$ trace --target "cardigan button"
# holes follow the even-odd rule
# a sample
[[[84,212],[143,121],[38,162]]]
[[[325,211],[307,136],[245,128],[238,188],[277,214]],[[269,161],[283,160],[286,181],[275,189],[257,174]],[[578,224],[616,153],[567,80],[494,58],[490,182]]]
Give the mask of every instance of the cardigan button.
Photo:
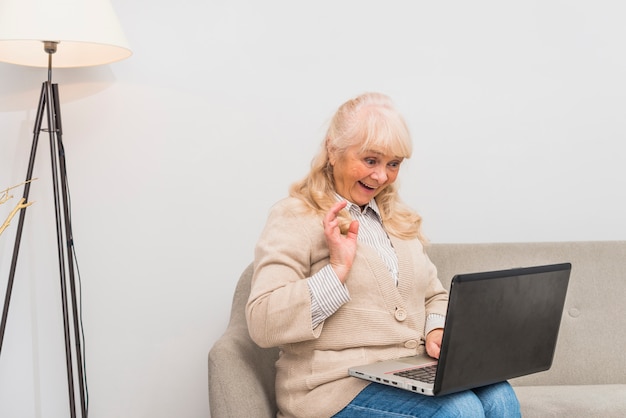
[[[397,308],[394,315],[396,319],[396,320],[401,322],[405,320],[407,317],[407,313],[405,309],[401,308]]]
[[[408,349],[414,349],[418,346],[418,342],[415,340],[409,340],[405,342],[404,346]]]

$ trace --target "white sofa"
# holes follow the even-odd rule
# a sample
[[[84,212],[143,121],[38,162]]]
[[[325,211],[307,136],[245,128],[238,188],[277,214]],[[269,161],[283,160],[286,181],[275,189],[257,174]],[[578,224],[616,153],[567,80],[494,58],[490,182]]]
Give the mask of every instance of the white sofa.
[[[572,272],[554,362],[550,370],[511,380],[521,404],[523,416],[528,418],[539,417],[626,417],[626,241],[606,242],[500,243],[474,244],[433,244],[426,249],[438,269],[440,279],[447,287],[454,274],[563,262],[572,262]],[[241,275],[233,300],[230,323],[224,334],[209,351],[209,399],[212,418],[276,417],[273,364],[277,356],[277,349],[261,349],[250,340],[244,314],[244,308],[249,293],[252,270],[250,265]]]

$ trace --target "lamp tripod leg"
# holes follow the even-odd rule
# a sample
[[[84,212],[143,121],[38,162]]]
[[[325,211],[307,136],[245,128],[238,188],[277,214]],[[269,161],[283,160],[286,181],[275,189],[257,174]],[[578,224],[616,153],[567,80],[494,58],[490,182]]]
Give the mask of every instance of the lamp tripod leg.
[[[73,239],[70,215],[70,206],[67,181],[65,152],[62,140],[62,130],[58,88],[58,84],[50,84],[50,107],[49,118],[55,129],[50,132],[52,168],[53,173],[57,230],[57,240],[59,255],[59,263],[62,297],[68,378],[68,386],[70,393],[70,406],[74,410],[74,393],[72,362],[72,349],[70,333],[69,314],[67,298],[67,281],[70,285],[70,290],[72,326],[74,333],[74,344],[76,355],[77,378],[79,386],[82,416],[86,418],[85,380],[81,344],[81,338],[77,297],[73,243]],[[67,270],[64,262],[67,261]]]
[[[15,274],[26,213],[26,207],[20,211],[18,222],[10,269],[1,322],[0,323],[0,355],[2,349],[12,291],[14,282]],[[23,195],[24,203],[28,203],[28,200],[33,172],[42,120],[45,104],[45,94],[46,85],[45,82],[42,86],[36,117],[32,143]]]
[[[77,364],[77,378],[79,385],[81,416],[87,418],[87,411],[84,366],[82,357],[81,338],[78,308],[74,273],[75,269],[68,189],[66,174],[65,154],[62,139],[61,119],[57,85],[48,81],[43,83],[35,123],[32,143],[23,198],[24,202],[28,202],[30,188],[43,117],[46,110],[49,136],[56,223],[57,243],[61,293],[69,400],[71,417],[76,418],[76,394],[74,384],[74,375],[72,355],[72,345],[70,333],[69,309],[67,284],[69,271],[70,293],[74,335],[74,346],[76,350]],[[5,332],[8,313],[26,212],[24,207],[20,212],[1,322],[0,323],[0,354]]]

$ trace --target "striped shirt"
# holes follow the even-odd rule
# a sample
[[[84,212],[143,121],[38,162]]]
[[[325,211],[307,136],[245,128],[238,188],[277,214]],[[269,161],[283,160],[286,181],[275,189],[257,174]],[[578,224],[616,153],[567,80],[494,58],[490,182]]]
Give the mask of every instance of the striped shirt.
[[[397,255],[387,234],[382,225],[382,220],[376,201],[372,200],[362,211],[359,206],[349,202],[346,207],[353,219],[359,221],[358,241],[375,249],[386,265],[397,286],[399,276]],[[327,265],[307,280],[311,296],[312,329],[316,328],[322,322],[350,300],[348,289],[338,278],[331,266]],[[443,328],[445,317],[435,314],[430,314],[426,321],[425,334],[436,328]]]

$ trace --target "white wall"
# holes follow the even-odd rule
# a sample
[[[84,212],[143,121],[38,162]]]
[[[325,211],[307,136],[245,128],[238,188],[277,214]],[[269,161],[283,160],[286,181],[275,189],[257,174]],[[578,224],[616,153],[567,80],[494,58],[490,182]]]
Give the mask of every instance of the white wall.
[[[82,280],[91,417],[208,417],[206,354],[226,326],[231,296],[238,274],[251,261],[254,244],[271,203],[286,195],[288,184],[304,175],[321,139],[326,122],[340,102],[364,91],[375,90],[391,94],[410,124],[416,145],[415,156],[403,166],[400,181],[404,199],[424,215],[426,232],[433,242],[602,240],[625,239],[624,159],[623,145],[626,134],[626,27],[622,24],[626,6],[621,1],[361,1],[166,1],[113,1],[135,53],[130,59],[104,67],[54,71],[53,78],[59,85],[73,209],[74,232]],[[0,417],[68,417],[60,307],[46,142],[40,149],[27,223],[0,364]],[[0,189],[21,182],[25,175],[36,103],[46,71],[0,64]],[[0,238],[0,296],[4,295],[16,222]],[[17,190],[13,199],[0,207],[2,221],[22,193]]]

